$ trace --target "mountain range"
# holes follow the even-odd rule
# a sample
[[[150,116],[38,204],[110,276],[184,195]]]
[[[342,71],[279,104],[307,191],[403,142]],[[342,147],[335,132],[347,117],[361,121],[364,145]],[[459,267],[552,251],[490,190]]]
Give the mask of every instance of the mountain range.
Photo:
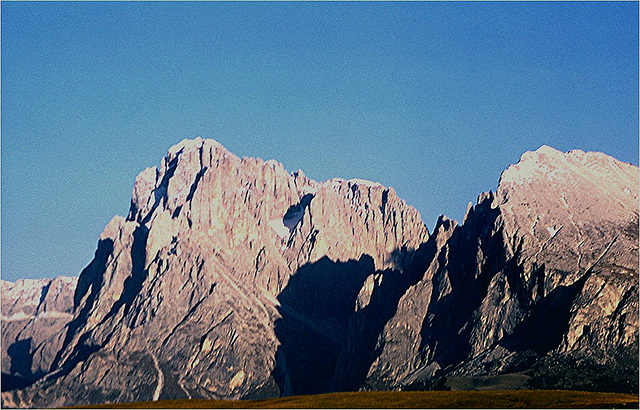
[[[525,154],[502,173],[496,192],[481,193],[475,204],[470,203],[461,224],[442,215],[430,234],[417,211],[402,200],[391,187],[360,179],[315,182],[300,171],[289,173],[277,161],[236,157],[216,141],[197,138],[173,145],[159,167],[146,168],[135,179],[128,216],[114,216],[100,236],[94,258],[78,277],[2,282],[2,407],[47,407],[180,398],[247,399],[341,391],[372,390],[501,389],[535,388],[638,392],[638,168],[601,153],[576,150],[564,153],[546,146]]]

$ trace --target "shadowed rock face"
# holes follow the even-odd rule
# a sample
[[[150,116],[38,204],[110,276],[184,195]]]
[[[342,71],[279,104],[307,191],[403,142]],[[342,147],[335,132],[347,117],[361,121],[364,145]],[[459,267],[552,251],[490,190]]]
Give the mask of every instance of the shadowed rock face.
[[[95,258],[79,276],[70,312],[54,343],[44,343],[52,353],[43,365],[33,356],[8,364],[11,374],[27,373],[37,382],[25,389],[3,392],[3,405],[41,407],[174,398],[256,398],[367,388],[427,388],[441,378],[457,379],[526,371],[532,387],[582,387],[587,382],[559,375],[554,364],[587,366],[594,389],[618,381],[598,371],[600,365],[620,370],[615,373],[627,378],[634,370],[637,390],[638,294],[638,169],[602,154],[574,151],[564,154],[545,146],[527,154],[503,173],[496,193],[483,194],[468,210],[462,225],[441,216],[431,237],[416,211],[398,198],[393,189],[362,180],[314,182],[300,171],[290,174],[277,162],[237,157],[213,140],[196,139],[173,146],[158,168],[147,168],[135,179],[129,216],[113,218],[101,235]],[[6,354],[23,357],[28,350],[25,337]]]
[[[426,265],[423,278],[402,296],[395,315],[386,325],[378,340],[380,353],[369,371],[366,385],[379,388],[428,384],[430,377],[495,375],[522,371],[533,367],[531,387],[608,389],[616,383],[637,392],[638,285],[638,168],[602,154],[573,151],[565,154],[548,147],[541,147],[538,151],[525,153],[518,164],[510,166],[502,175],[497,192],[481,195],[476,206],[470,207],[461,226],[442,218],[428,241],[437,249],[434,258]],[[546,376],[552,366],[568,368],[586,360],[592,364],[583,381],[577,373],[571,381]],[[596,383],[589,379],[596,370],[604,367],[620,369],[608,372],[610,378]]]
[[[1,280],[2,292],[2,391],[25,387],[49,372],[56,355],[62,344],[64,338],[65,326],[73,317],[73,294],[76,284],[77,278],[59,277],[55,279],[19,280],[14,283]]]

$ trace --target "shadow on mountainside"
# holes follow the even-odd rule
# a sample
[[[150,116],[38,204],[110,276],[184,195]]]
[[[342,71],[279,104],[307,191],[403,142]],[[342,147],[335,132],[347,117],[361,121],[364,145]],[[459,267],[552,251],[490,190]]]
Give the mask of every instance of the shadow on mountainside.
[[[361,386],[376,355],[373,351],[379,334],[388,320],[395,314],[399,300],[409,287],[419,281],[435,252],[435,244],[426,243],[417,250],[398,249],[391,253],[390,259],[398,269],[377,271],[372,257],[365,254],[358,259],[345,262],[334,262],[325,256],[316,262],[301,266],[279,296],[281,318],[275,321],[275,332],[280,344],[276,356],[277,363],[273,375],[282,395],[316,394],[325,392],[354,390]],[[371,274],[380,275],[367,305],[356,311],[356,301],[366,279]]]
[[[76,333],[86,321],[89,314],[100,292],[107,266],[108,259],[113,252],[114,244],[111,239],[99,240],[93,260],[89,264],[80,274],[74,296],[74,311],[80,308],[81,301],[85,300],[81,310],[76,314],[74,319],[67,324],[63,342],[53,361],[49,371],[53,371],[57,369],[65,349],[71,342]],[[8,352],[11,359],[10,374],[2,373],[2,391],[25,388],[47,374],[45,373],[32,374],[31,369],[32,361],[31,338],[15,342],[9,348]],[[91,352],[74,352],[78,359],[74,360],[74,365],[88,356]],[[41,296],[41,303],[49,288],[45,288]],[[57,373],[56,377],[62,376],[66,371]],[[73,367],[66,366],[67,372]]]
[[[431,297],[421,329],[421,344],[420,348],[424,360],[435,361],[443,368],[458,364],[468,358],[471,347],[469,343],[474,321],[474,315],[487,295],[490,282],[497,273],[503,272],[515,290],[520,274],[517,264],[519,252],[511,258],[506,257],[503,240],[503,228],[497,222],[500,212],[499,208],[491,208],[491,200],[484,200],[470,210],[463,225],[456,226],[435,259],[437,270],[433,272]],[[442,224],[451,224],[447,220]]]
[[[511,334],[504,337],[500,344],[509,349],[515,351],[533,350],[537,354],[542,356],[559,346],[569,327],[572,306],[577,296],[581,292],[588,277],[589,272],[572,284],[564,286],[559,286],[541,299],[532,309],[531,314],[518,325]],[[544,265],[539,270],[544,271]]]
[[[140,225],[133,231],[133,242],[131,248],[131,274],[124,280],[122,293],[112,306],[108,314],[103,318],[98,326],[117,314],[121,308],[125,309],[123,316],[126,316],[135,298],[140,291],[148,273],[144,266],[146,258],[146,245],[148,234],[148,227]],[[108,257],[113,250],[112,242],[110,250],[107,243],[105,253],[109,251],[104,259],[101,251],[98,259],[99,246],[94,262],[97,262],[95,270],[88,275],[93,282],[90,298],[84,305],[80,314],[69,326],[66,343],[71,340],[76,332],[84,325],[102,286],[107,266]],[[75,347],[72,355],[64,365],[66,369],[71,369],[78,363],[87,359],[90,354],[98,350],[109,341],[110,336],[100,344],[96,344],[95,341],[89,341],[90,333],[85,333],[80,338]],[[78,300],[83,298],[76,294],[74,299]]]
[[[148,271],[145,269],[146,251],[146,246],[148,234],[148,229],[143,225],[139,225],[133,232],[133,241],[131,249],[131,257],[132,265],[131,274],[124,281],[122,293],[117,301],[113,305],[108,315],[103,319],[103,323],[110,317],[116,314],[124,305],[124,316],[126,316],[135,298],[141,290],[142,286],[148,275]]]
[[[83,325],[86,321],[98,297],[102,287],[109,257],[113,254],[114,245],[113,240],[109,239],[99,240],[98,245],[94,258],[86,268],[81,273],[78,279],[78,283],[74,295],[74,319],[66,325],[66,332],[64,341],[53,362],[50,371],[57,369],[62,359],[62,355],[64,351],[72,341],[76,333]],[[65,366],[66,371],[57,373],[57,378],[65,374],[80,361],[86,359],[92,351],[85,350],[81,352],[78,348],[84,344],[79,342],[74,351],[73,366]],[[80,306],[84,299],[84,305]],[[76,311],[81,308],[79,312]]]
[[[32,338],[28,338],[18,340],[10,345],[6,351],[10,359],[10,374],[2,373],[1,386],[2,384],[2,391],[6,391],[25,388],[30,385],[44,375],[40,372],[32,373],[33,353],[31,350]]]
[[[53,362],[50,371],[56,371],[48,376],[51,380],[66,375],[79,363],[86,360],[93,353],[101,349],[103,345],[107,343],[110,336],[100,344],[90,340],[91,334],[86,332],[80,336],[70,355],[63,360],[63,353],[82,329],[91,313],[103,286],[109,260],[115,246],[111,239],[99,240],[95,256],[91,263],[84,269],[80,275],[74,298],[74,311],[81,310],[75,313],[75,318],[68,324],[65,339]],[[148,230],[144,225],[140,225],[133,232],[133,243],[131,249],[132,270],[129,276],[125,279],[121,296],[113,305],[109,312],[100,323],[105,322],[123,308],[125,316],[147,277],[147,272],[144,268]]]
[[[428,240],[415,250],[409,250],[404,247],[393,251],[389,259],[397,269],[388,269],[376,272],[376,285],[373,289],[367,303],[352,314],[349,324],[347,337],[348,341],[340,356],[333,376],[332,391],[354,391],[364,386],[369,370],[376,359],[382,352],[382,346],[378,346],[378,337],[390,319],[396,315],[400,300],[410,287],[418,283],[423,277],[436,252],[436,244],[434,240]],[[367,385],[367,387],[375,389],[377,386]]]
[[[346,262],[333,262],[326,256],[314,263],[303,265],[291,279],[279,296],[281,318],[275,321],[275,333],[281,344],[276,354],[277,365],[274,371],[274,377],[283,395],[313,394],[330,391],[331,381],[339,354],[345,343],[348,322],[353,312],[358,293],[367,276],[375,271],[373,258],[364,254],[359,260],[350,260]]]

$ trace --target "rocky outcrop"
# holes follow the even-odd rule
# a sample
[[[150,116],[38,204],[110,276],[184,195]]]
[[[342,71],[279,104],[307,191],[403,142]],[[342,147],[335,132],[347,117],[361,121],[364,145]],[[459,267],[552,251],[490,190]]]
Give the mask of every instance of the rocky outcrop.
[[[53,371],[29,389],[2,396],[7,405],[45,406],[187,397],[222,398],[262,397],[329,390],[325,375],[331,376],[344,343],[348,319],[364,279],[374,271],[386,269],[402,272],[405,256],[429,237],[417,211],[400,200],[392,189],[367,181],[334,179],[320,184],[305,177],[301,171],[291,174],[275,161],[236,157],[215,141],[196,139],[173,146],[159,168],[148,168],[135,179],[129,216],[113,218],[101,235],[94,260],[80,275],[74,299],[75,313],[53,365]]]
[[[50,351],[56,351],[37,381],[26,389],[3,392],[3,405],[41,407],[174,398],[255,398],[345,390],[462,388],[511,386],[637,390],[638,294],[638,168],[599,153],[560,152],[546,146],[527,154],[503,173],[497,191],[481,194],[475,206],[470,205],[462,224],[441,216],[431,237],[416,210],[404,203],[392,189],[368,181],[335,179],[320,183],[307,178],[301,171],[289,173],[276,161],[236,157],[214,140],[186,140],[171,148],[159,167],[145,169],[135,180],[128,217],[113,217],[100,237],[95,257],[79,277],[73,300],[73,315]]]
[[[530,370],[522,380],[529,387],[603,389],[637,390],[638,296],[638,168],[599,153],[571,152],[565,154],[543,145],[538,151],[525,153],[518,164],[510,166],[503,174],[496,193],[481,194],[476,206],[470,206],[461,226],[442,217],[428,242],[436,249],[433,259],[425,265],[424,276],[401,297],[396,313],[385,326],[376,343],[380,352],[369,370],[366,384],[371,388],[428,387],[437,379],[511,374]],[[550,369],[557,373],[587,362],[591,370],[565,377],[550,376]],[[609,379],[594,382],[593,375],[608,369]]]
[[[2,391],[24,387],[49,372],[56,354],[61,347],[64,336],[65,325],[72,319],[73,307],[73,295],[77,278],[59,277],[55,279],[22,279],[15,282],[1,281],[2,307]]]

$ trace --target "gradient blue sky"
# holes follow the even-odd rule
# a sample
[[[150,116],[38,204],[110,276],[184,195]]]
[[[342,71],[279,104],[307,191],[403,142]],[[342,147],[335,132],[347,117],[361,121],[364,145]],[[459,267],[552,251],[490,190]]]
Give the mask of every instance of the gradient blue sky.
[[[78,274],[93,257],[99,235],[113,215],[127,215],[134,178],[145,167],[158,165],[170,146],[185,138],[215,138],[236,155],[278,159],[290,172],[300,168],[311,178],[322,181],[334,177],[370,179],[392,187],[410,204],[416,207],[431,229],[440,213],[461,220],[467,205],[483,191],[495,189],[501,172],[524,152],[547,144],[564,151],[574,148],[601,151],[638,165],[638,3],[501,3],[37,3],[3,2],[1,6],[1,222],[2,278],[8,280]]]

